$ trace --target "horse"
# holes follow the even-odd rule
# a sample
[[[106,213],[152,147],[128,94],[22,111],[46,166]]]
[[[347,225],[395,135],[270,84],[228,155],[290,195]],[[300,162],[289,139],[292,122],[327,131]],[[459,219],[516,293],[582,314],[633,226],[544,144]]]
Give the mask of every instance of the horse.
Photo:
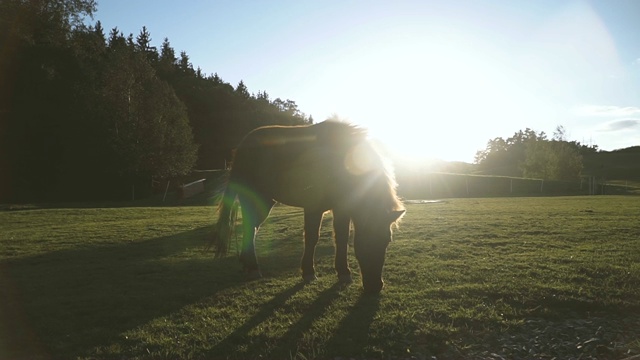
[[[231,168],[218,207],[218,219],[210,245],[215,245],[216,258],[227,255],[232,229],[235,225],[234,208],[236,202],[240,204],[243,234],[239,259],[250,278],[261,278],[255,250],[256,234],[276,202],[304,209],[304,249],[300,265],[303,279],[308,282],[315,280],[314,255],[323,216],[328,211],[332,211],[335,249],[335,268],[339,282],[352,283],[352,275],[347,261],[348,239],[353,223],[355,256],[358,261],[364,292],[379,293],[384,285],[382,274],[387,248],[392,239],[392,231],[406,211],[396,192],[397,185],[389,165],[368,139],[367,131],[352,124],[335,121],[325,121],[316,124],[295,126],[267,126],[258,128],[248,133],[236,148]]]

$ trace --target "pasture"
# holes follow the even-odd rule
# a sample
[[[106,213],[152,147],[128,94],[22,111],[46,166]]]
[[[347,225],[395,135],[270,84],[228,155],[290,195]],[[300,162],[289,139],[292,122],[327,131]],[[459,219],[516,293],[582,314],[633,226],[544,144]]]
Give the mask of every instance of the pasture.
[[[352,248],[349,259],[356,281],[346,288],[337,284],[334,272],[330,217],[326,215],[316,255],[317,282],[305,285],[300,281],[299,260],[302,250],[302,210],[277,205],[258,236],[257,251],[264,278],[246,283],[235,255],[220,259],[202,250],[215,222],[213,206],[31,209],[0,212],[0,358],[59,359],[184,359],[256,358],[309,359],[502,358],[623,359],[640,353],[640,197],[593,196],[585,197],[451,199],[436,203],[408,203],[407,214],[388,249],[384,275],[386,285],[379,297],[363,295]]]

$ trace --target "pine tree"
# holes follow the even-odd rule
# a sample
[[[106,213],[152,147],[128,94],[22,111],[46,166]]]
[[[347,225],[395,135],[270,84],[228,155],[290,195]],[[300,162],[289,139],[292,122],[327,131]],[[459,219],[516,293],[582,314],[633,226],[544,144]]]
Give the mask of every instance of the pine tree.
[[[139,34],[136,38],[136,42],[135,46],[137,51],[142,53],[151,64],[155,64],[158,60],[159,57],[156,48],[151,46],[151,36],[146,27],[147,26],[143,26],[143,27]]]
[[[249,99],[251,96],[248,90],[248,89],[242,80],[240,80],[235,90],[235,93],[238,94],[241,98],[245,99]]]

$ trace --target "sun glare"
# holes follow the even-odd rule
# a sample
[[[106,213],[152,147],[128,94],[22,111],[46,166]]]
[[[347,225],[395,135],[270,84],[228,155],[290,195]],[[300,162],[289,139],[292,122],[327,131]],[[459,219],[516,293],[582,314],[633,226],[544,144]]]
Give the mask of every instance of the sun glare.
[[[470,40],[450,38],[426,44],[406,37],[404,42],[382,45],[376,50],[367,49],[359,55],[360,67],[349,67],[353,70],[349,75],[351,83],[362,84],[358,88],[352,89],[346,97],[350,99],[352,110],[365,121],[363,125],[369,127],[373,137],[380,139],[391,151],[408,159],[435,158],[450,160],[472,161],[475,152],[487,139],[481,131],[493,122],[503,121],[505,111],[512,111],[509,107],[518,104],[517,92],[509,88],[509,84],[501,70],[500,59],[486,58],[474,52],[473,46],[469,44]],[[372,73],[380,73],[373,78]]]
[[[579,89],[574,77],[566,77],[574,71],[586,77],[603,69],[616,69],[615,50],[606,31],[589,8],[571,8],[558,16],[561,21],[542,25],[539,34],[531,34],[522,47],[510,47],[486,34],[478,34],[470,29],[453,29],[447,25],[433,27],[417,25],[398,26],[395,33],[379,35],[339,59],[332,69],[343,75],[345,87],[331,90],[342,103],[344,110],[337,111],[357,123],[369,128],[373,137],[378,138],[394,153],[408,159],[436,158],[446,160],[473,161],[476,151],[485,148],[487,140],[500,136],[508,136],[514,132],[529,127],[541,131],[550,131],[549,127],[564,121],[566,104]],[[594,45],[606,53],[593,61],[586,55]],[[564,60],[552,56],[559,46],[563,50]],[[584,29],[590,29],[590,41],[584,40]],[[576,50],[566,45],[570,43],[582,46]]]

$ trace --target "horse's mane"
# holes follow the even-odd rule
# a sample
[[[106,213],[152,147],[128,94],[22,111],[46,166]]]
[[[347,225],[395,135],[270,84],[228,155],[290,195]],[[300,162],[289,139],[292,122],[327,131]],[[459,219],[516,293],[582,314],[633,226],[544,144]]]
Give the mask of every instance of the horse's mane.
[[[315,126],[317,139],[321,142],[328,142],[333,144],[350,145],[367,139],[368,134],[367,130],[356,125],[347,122],[334,120],[330,119],[312,126]]]
[[[396,181],[394,171],[391,162],[380,154],[381,172],[379,175],[379,196],[377,200],[381,202],[387,211],[394,211],[405,210],[404,206],[397,194],[397,187],[398,185]]]
[[[317,139],[320,141],[327,141],[336,146],[343,146],[350,147],[361,144],[370,152],[374,155],[374,168],[367,176],[371,176],[371,181],[369,185],[375,187],[374,191],[368,192],[372,194],[378,195],[369,201],[375,202],[387,211],[393,211],[404,210],[404,206],[398,197],[396,192],[397,184],[391,162],[378,151],[368,139],[368,134],[367,130],[356,125],[342,121],[328,120],[314,125],[317,129]]]

